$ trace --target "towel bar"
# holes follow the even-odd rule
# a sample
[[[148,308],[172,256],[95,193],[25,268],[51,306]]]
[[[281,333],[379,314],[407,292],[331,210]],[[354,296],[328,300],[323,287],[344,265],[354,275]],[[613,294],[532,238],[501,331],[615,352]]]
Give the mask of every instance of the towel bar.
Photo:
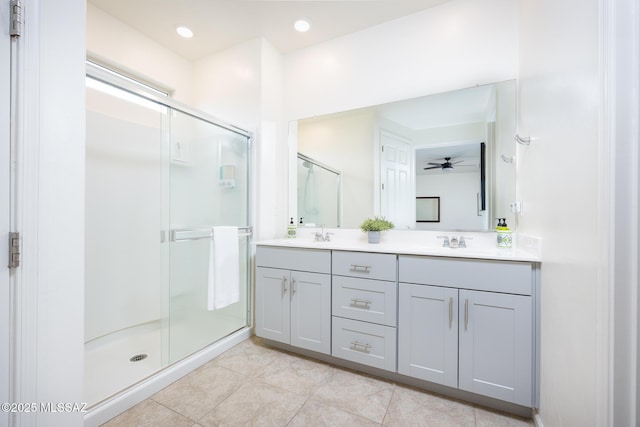
[[[213,228],[202,228],[200,229],[174,229],[170,230],[170,241],[174,242],[187,241],[209,239],[213,238]],[[243,226],[237,227],[239,231],[240,230],[247,230],[247,232],[238,234],[239,237],[243,237],[252,236],[252,226]],[[187,237],[178,237],[178,233],[209,233],[203,236]]]

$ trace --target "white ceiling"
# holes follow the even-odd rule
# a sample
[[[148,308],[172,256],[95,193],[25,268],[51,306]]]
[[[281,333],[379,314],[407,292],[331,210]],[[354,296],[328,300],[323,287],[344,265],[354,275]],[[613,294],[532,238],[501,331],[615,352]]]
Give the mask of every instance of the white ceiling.
[[[88,0],[88,2],[149,37],[173,52],[189,60],[193,61],[238,44],[261,36],[265,38],[281,52],[286,53],[411,14],[444,3],[448,0],[271,0]],[[293,28],[293,21],[300,17],[306,17],[312,20],[312,29],[306,33],[298,33]],[[192,39],[184,39],[176,34],[175,29],[179,25],[186,25],[196,33]]]

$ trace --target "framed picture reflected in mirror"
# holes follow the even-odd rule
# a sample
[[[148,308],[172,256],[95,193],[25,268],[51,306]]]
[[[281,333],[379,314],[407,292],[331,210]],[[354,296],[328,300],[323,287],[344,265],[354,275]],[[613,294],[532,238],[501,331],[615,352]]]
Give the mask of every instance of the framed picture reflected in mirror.
[[[433,197],[416,197],[416,222],[440,222],[440,196],[435,196]]]

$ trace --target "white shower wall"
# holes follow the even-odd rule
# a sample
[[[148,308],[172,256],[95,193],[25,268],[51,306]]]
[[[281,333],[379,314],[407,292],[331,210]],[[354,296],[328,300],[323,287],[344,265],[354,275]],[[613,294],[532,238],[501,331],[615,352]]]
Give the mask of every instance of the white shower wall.
[[[92,285],[85,288],[85,342],[127,327],[160,319],[161,296],[161,247],[159,230],[161,230],[161,113],[140,106],[132,105],[94,90],[87,90],[87,155],[85,214],[85,240],[86,262],[85,281]]]

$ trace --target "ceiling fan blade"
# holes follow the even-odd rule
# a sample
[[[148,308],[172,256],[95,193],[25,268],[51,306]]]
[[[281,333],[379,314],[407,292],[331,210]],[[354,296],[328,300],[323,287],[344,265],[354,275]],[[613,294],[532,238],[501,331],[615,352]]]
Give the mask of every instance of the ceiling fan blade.
[[[442,166],[442,163],[430,162],[426,164],[431,165],[433,165]]]
[[[439,169],[443,166],[439,165],[438,166],[434,166],[422,168],[425,170],[434,169]]]
[[[457,164],[458,164],[464,161],[465,160],[461,160],[456,162],[451,162],[452,165]]]

